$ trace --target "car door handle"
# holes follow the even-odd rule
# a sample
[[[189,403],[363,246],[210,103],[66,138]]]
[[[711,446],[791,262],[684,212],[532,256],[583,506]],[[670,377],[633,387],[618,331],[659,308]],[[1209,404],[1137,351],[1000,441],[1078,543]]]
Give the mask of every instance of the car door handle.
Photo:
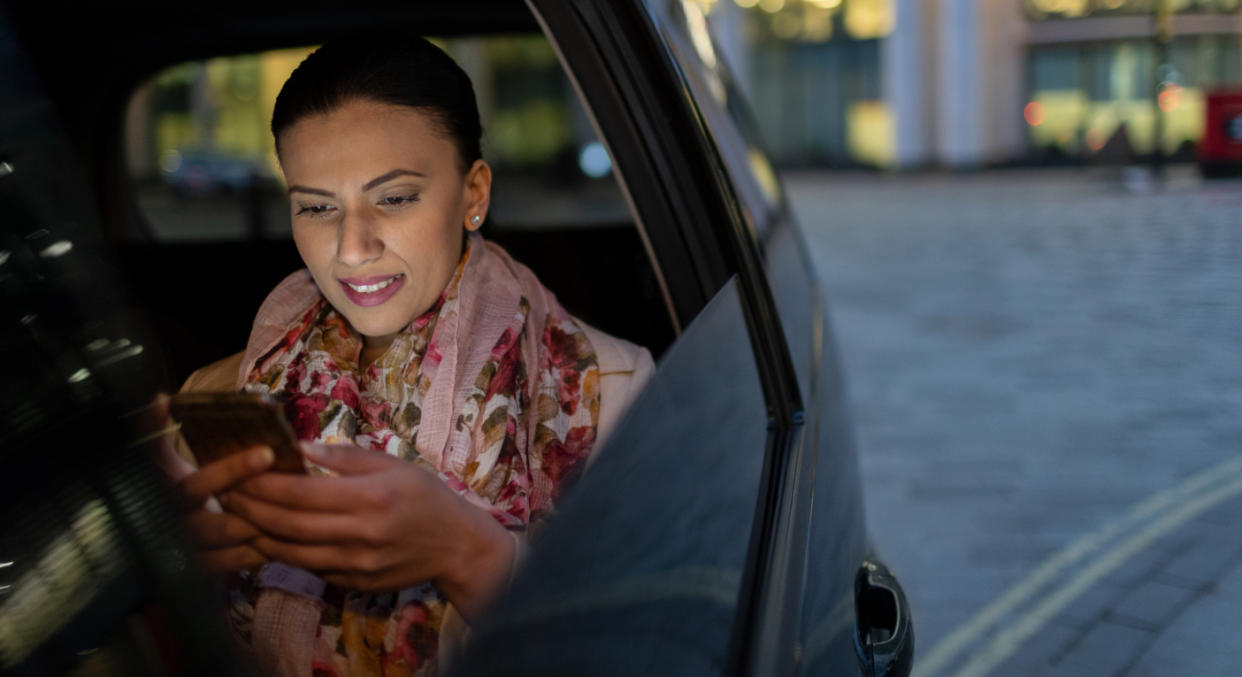
[[[910,673],[913,658],[914,634],[908,603],[899,582],[882,563],[867,560],[860,568],[855,579],[855,627],[854,642],[862,673],[865,677],[904,677]]]

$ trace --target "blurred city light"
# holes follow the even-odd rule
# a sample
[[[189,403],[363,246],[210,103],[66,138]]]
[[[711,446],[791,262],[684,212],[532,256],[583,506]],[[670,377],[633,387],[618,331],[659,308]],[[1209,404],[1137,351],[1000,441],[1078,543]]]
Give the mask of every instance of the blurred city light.
[[[72,250],[73,246],[71,242],[66,240],[60,240],[50,245],[39,253],[42,258],[53,258],[61,256]]]
[[[893,0],[733,0],[733,4],[744,10],[759,9],[767,18],[764,23],[773,36],[781,40],[813,43],[826,42],[832,38],[838,27],[843,28],[850,37],[861,40],[880,38],[892,33],[896,15]],[[696,3],[706,15],[716,10],[717,0],[686,0]]]
[[[1038,126],[1044,123],[1045,115],[1043,107],[1039,102],[1029,102],[1024,108],[1024,117],[1027,123],[1031,126]]]
[[[579,155],[579,167],[584,174],[592,178],[602,178],[608,175],[612,169],[611,159],[603,145],[597,141],[592,141],[582,148]]]
[[[851,36],[858,39],[880,38],[892,32],[895,23],[896,13],[892,5],[892,0],[851,0],[846,6],[844,19],[846,28]]]
[[[1167,113],[1175,110],[1179,105],[1184,88],[1174,84],[1164,87],[1158,96],[1158,105],[1161,110]]]
[[[1107,143],[1107,138],[1101,130],[1093,128],[1089,130],[1086,135],[1086,142],[1087,146],[1091,151],[1096,152],[1100,151]]]
[[[1176,13],[1190,12],[1213,13],[1229,13],[1238,10],[1242,4],[1242,0],[1024,0],[1024,6],[1028,14],[1035,18],[1079,18],[1087,16],[1118,14],[1141,15],[1150,15],[1163,5],[1169,11]]]
[[[693,45],[703,63],[710,69],[715,70],[717,66],[717,59],[705,15],[701,6],[692,0],[683,0],[683,5],[687,21],[687,25]]]
[[[172,174],[178,171],[182,165],[182,160],[181,153],[175,149],[169,149],[163,156],[160,162],[160,166],[162,171],[167,174]]]
[[[1033,4],[1041,11],[1049,13],[1057,13],[1067,17],[1075,17],[1080,16],[1086,13],[1090,6],[1088,0],[1033,0]]]

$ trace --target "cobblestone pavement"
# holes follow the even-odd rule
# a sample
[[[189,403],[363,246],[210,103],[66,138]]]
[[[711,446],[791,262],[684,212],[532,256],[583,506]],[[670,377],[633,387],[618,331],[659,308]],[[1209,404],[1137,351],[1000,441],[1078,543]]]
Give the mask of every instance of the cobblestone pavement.
[[[1242,397],[1242,181],[1200,182],[1188,168],[1175,168],[1162,189],[1127,188],[1120,173],[1098,170],[1053,170],[921,175],[795,174],[785,180],[826,286],[849,385],[866,490],[869,527],[879,550],[906,586],[915,613],[920,675],[1242,675],[1242,649],[1232,637],[1242,621]]]

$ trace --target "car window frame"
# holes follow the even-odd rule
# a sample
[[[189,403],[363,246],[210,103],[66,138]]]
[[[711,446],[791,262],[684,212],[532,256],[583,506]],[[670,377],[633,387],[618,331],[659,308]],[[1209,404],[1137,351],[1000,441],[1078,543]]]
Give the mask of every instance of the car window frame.
[[[654,16],[639,2],[592,3],[582,0],[561,5],[547,0],[527,0],[556,47],[597,124],[599,135],[615,153],[614,163],[634,201],[650,210],[642,216],[655,243],[662,229],[670,229],[722,258],[730,272],[737,274],[747,323],[768,409],[769,432],[747,563],[737,612],[728,675],[782,674],[796,669],[809,521],[807,507],[812,499],[816,440],[807,438],[798,379],[766,276],[757,240],[711,131],[666,40],[661,35]],[[615,143],[618,130],[634,135],[626,144]],[[681,252],[688,257],[705,255],[702,250]],[[679,92],[677,97],[662,96],[661,92]],[[712,280],[703,279],[704,287],[711,289]],[[572,50],[575,60],[563,59]]]

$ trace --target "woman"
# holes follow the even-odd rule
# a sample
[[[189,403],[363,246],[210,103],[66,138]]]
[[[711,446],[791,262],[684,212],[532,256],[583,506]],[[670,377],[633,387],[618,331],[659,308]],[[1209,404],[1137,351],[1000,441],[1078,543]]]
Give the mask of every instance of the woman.
[[[454,636],[509,584],[529,528],[548,512],[653,369],[648,351],[589,328],[566,313],[526,268],[477,235],[488,209],[492,171],[479,153],[481,130],[470,80],[448,56],[423,39],[391,36],[330,44],[310,55],[287,80],[276,102],[271,127],[289,189],[294,240],[307,269],[291,275],[272,292],[258,313],[246,351],[193,373],[183,390],[243,390],[277,393],[305,447],[307,459],[335,475],[307,477],[266,473],[272,452],[257,448],[204,467],[180,481],[194,508],[187,521],[210,571],[232,575],[230,620],[263,669],[280,674],[433,674],[443,633]],[[218,496],[226,512],[208,510],[210,497]]]

